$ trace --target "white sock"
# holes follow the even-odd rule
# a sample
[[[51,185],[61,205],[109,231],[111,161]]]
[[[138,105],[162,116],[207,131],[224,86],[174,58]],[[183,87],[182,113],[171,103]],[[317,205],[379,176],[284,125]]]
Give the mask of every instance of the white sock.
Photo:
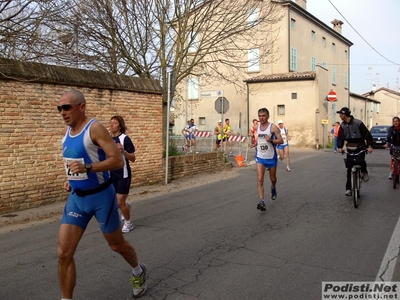
[[[134,276],[138,276],[141,275],[141,274],[143,271],[139,263],[138,266],[136,268],[132,268],[132,271]]]

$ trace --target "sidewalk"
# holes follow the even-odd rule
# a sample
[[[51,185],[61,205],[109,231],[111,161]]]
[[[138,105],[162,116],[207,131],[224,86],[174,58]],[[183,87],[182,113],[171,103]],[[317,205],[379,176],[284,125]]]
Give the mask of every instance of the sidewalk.
[[[225,169],[218,173],[207,173],[201,174],[191,177],[180,179],[172,182],[167,185],[158,185],[135,187],[131,188],[127,201],[132,202],[141,201],[153,197],[159,196],[166,193],[191,188],[202,185],[231,178],[238,176],[239,168],[236,167],[236,163],[234,163],[232,169]],[[65,201],[55,203],[21,211],[12,212],[0,215],[0,233],[21,230],[44,223],[59,222],[64,208]],[[222,172],[224,176],[220,176]]]

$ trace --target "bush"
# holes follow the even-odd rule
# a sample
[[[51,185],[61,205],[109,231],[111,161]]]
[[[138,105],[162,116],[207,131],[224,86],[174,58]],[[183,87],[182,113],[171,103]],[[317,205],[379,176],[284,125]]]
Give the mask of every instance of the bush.
[[[171,156],[178,156],[183,154],[178,150],[178,149],[174,140],[170,140],[169,143],[168,155]],[[163,154],[163,158],[167,157],[166,156],[166,151],[164,148]]]

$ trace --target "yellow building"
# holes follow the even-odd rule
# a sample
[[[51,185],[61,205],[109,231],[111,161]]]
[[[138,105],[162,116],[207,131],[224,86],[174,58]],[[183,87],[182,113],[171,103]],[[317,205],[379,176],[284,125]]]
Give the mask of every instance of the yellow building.
[[[355,116],[370,126],[376,123],[376,107],[379,107],[379,100],[349,93],[350,79],[350,48],[353,44],[341,34],[343,22],[335,19],[329,27],[307,11],[306,0],[295,1],[272,1],[283,14],[281,20],[272,26],[272,32],[280,32],[273,47],[275,60],[265,63],[262,52],[250,43],[247,47],[248,68],[242,75],[242,82],[238,82],[243,88],[239,89],[231,84],[224,85],[217,82],[213,84],[202,84],[202,80],[192,77],[188,80],[186,109],[175,121],[174,133],[179,133],[186,124],[186,118],[194,118],[200,130],[211,131],[222,116],[215,111],[215,102],[218,97],[225,97],[229,103],[229,108],[222,118],[229,118],[233,131],[247,136],[252,119],[257,118],[258,108],[266,107],[270,113],[270,121],[276,123],[280,118],[291,131],[291,145],[318,147],[326,141],[332,124],[340,120],[336,111],[345,106],[355,110]],[[328,101],[328,94],[331,90],[336,93],[337,101]],[[260,38],[255,31],[254,39]],[[221,72],[225,71],[221,65]]]

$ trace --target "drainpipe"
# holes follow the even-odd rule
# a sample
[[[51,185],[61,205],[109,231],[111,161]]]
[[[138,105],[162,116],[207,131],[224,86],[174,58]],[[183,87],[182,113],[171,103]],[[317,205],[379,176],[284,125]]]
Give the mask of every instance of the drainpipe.
[[[250,125],[249,121],[250,119],[249,114],[250,116],[249,107],[249,87],[248,82],[246,82],[247,96],[247,133],[250,132]]]
[[[319,149],[319,109],[317,108],[315,112],[316,125],[315,128],[316,128],[315,147],[317,149]]]

